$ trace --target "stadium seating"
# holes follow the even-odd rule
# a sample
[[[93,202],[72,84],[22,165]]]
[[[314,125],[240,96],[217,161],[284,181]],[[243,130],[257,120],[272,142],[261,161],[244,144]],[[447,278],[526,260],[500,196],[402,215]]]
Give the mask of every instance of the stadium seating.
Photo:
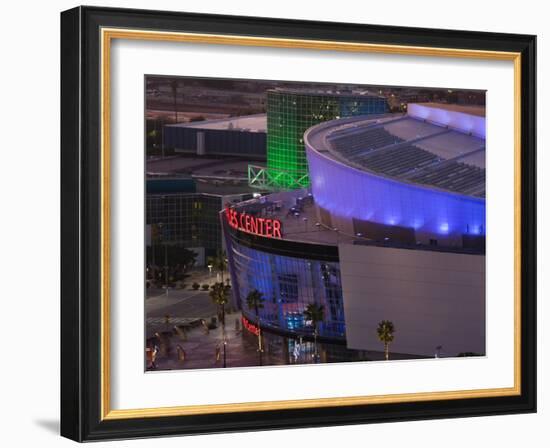
[[[440,128],[435,128],[434,132],[423,136],[410,139],[410,143],[392,134],[381,125],[372,122],[364,125],[343,128],[332,133],[328,139],[331,150],[339,157],[352,163],[354,166],[392,177],[405,179],[412,182],[429,185],[463,194],[480,197],[485,197],[485,169],[461,162],[459,157],[449,160],[420,147],[423,141],[434,135],[441,134]],[[421,123],[424,127],[429,125]],[[446,131],[449,133],[457,131]]]
[[[391,134],[382,127],[377,127],[373,129],[366,129],[355,132],[349,135],[331,140],[331,144],[334,149],[347,159],[352,160],[375,149],[402,142],[402,140]]]
[[[484,197],[485,193],[485,170],[480,168],[459,162],[454,161],[436,169],[427,170],[417,175],[409,177],[409,180],[420,183],[433,185],[448,190],[476,196]]]
[[[360,160],[360,164],[373,171],[397,177],[412,170],[421,168],[438,160],[436,156],[413,145],[401,145],[394,148],[389,148],[385,150],[373,153],[372,155],[367,155]]]

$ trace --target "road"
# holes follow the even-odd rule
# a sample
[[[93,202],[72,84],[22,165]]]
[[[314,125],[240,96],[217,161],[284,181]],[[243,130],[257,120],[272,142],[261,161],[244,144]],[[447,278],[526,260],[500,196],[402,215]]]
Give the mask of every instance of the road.
[[[212,302],[207,291],[181,290],[170,290],[168,296],[161,290],[152,291],[152,296],[146,298],[145,303],[145,310],[147,318],[156,317],[164,317],[168,315],[172,317],[189,318],[206,318],[216,314],[216,306]]]

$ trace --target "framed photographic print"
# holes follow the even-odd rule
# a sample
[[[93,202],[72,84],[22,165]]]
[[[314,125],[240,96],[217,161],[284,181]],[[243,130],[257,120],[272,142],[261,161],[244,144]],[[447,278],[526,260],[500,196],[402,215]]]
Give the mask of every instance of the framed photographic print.
[[[536,412],[535,36],[87,7],[80,7],[61,13],[62,323],[61,434],[77,441]]]

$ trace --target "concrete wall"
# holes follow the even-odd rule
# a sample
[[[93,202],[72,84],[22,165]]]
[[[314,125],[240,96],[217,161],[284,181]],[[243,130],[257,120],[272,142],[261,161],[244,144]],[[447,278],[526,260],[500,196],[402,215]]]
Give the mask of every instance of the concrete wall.
[[[383,345],[378,339],[376,329],[380,320],[391,320],[396,329],[394,342],[390,345],[390,352],[429,356],[434,356],[437,346],[442,345],[442,356],[455,356],[461,352],[473,352],[485,354],[485,256],[402,249],[341,244],[339,251],[348,348],[370,350],[383,350]]]

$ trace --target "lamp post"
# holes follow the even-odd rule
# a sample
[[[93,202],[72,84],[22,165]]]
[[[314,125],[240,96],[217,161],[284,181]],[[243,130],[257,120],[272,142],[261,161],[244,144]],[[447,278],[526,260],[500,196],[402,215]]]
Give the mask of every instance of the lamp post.
[[[223,282],[223,271],[228,265],[228,258],[224,256],[223,252],[222,254],[223,258],[224,262],[223,261],[222,277],[222,284]]]
[[[263,355],[264,350],[262,344],[262,339],[260,322],[260,318],[258,316],[258,323],[257,321],[258,327],[258,349],[257,349],[259,356],[259,365],[262,366],[263,364],[262,353]]]
[[[160,232],[162,240],[162,244],[164,247],[164,266],[165,280],[164,278],[165,286],[165,294],[168,295],[168,264],[167,251],[167,247],[164,236],[163,229],[164,225],[163,223],[159,223],[158,225],[161,232]]]
[[[157,239],[158,235],[157,231],[153,232],[153,227],[156,224],[152,224],[151,227],[151,241],[152,263],[152,272],[153,284],[152,282],[153,287],[156,287],[156,280],[157,282],[156,274],[155,253],[155,248],[156,250],[155,243]]]

